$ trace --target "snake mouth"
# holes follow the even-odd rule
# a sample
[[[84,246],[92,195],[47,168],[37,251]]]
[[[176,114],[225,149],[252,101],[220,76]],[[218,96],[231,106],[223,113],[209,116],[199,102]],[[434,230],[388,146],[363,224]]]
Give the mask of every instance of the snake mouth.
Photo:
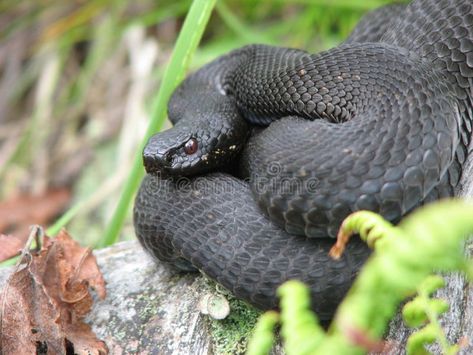
[[[143,155],[143,163],[145,170],[148,174],[153,174],[164,173],[164,174],[172,168],[172,155],[169,151],[163,154],[156,154],[156,152],[150,152],[145,148]]]

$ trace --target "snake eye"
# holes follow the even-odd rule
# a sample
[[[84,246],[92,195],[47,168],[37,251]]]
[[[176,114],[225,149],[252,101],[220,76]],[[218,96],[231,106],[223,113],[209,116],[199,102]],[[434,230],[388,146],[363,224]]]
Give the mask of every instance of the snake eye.
[[[196,139],[194,138],[190,138],[186,143],[184,147],[184,152],[188,155],[190,155],[196,153],[198,149],[198,143]]]

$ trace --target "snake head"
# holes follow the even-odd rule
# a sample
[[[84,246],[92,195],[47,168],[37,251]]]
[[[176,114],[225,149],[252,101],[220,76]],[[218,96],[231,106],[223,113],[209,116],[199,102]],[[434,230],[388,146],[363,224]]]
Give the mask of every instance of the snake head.
[[[199,147],[198,138],[193,137],[191,132],[185,129],[175,127],[168,130],[153,135],[149,140],[143,151],[143,160],[146,171],[151,174],[160,172],[169,175],[178,174],[181,169],[185,169],[191,166],[195,166],[200,159],[202,159],[201,155],[202,151]]]
[[[143,161],[147,173],[154,174],[160,173],[166,176],[190,176],[211,171],[230,163],[240,152],[248,137],[248,126],[245,120],[239,114],[234,106],[225,105],[225,100],[220,98],[218,103],[211,100],[215,105],[211,105],[211,110],[199,105],[194,110],[184,112],[174,127],[154,135],[150,138],[143,152]],[[209,101],[205,104],[209,106]]]

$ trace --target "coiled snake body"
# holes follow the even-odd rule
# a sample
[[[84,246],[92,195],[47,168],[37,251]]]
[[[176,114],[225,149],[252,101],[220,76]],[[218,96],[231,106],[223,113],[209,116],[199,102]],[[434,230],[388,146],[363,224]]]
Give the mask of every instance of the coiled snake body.
[[[276,307],[275,289],[285,280],[297,277],[311,287],[313,307],[322,319],[329,319],[370,251],[359,241],[353,241],[340,261],[332,261],[327,254],[342,220],[353,211],[364,209],[375,211],[394,222],[419,205],[446,196],[452,196],[461,176],[461,168],[468,154],[473,114],[473,5],[470,0],[415,0],[408,5],[395,5],[384,7],[365,17],[343,45],[319,54],[309,54],[300,50],[257,45],[243,47],[215,60],[187,78],[173,94],[167,110],[175,127],[151,137],[143,153],[147,173],[135,202],[134,223],[138,240],[155,256],[185,270],[199,269],[240,297],[261,308]],[[269,126],[255,131],[251,126]]]

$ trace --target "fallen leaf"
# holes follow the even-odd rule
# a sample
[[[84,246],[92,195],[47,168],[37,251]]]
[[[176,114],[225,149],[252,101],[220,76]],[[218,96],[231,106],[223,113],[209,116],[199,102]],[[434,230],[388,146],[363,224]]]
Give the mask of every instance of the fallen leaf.
[[[24,252],[19,269],[12,274],[4,288],[0,297],[1,304],[0,323],[0,354],[108,354],[108,349],[104,342],[98,339],[87,324],[82,321],[92,308],[93,298],[88,287],[94,288],[101,299],[106,296],[105,282],[94,257],[90,249],[81,247],[63,230],[55,239],[44,237],[41,250],[37,252]]]
[[[2,295],[2,309],[0,341],[0,352],[6,354],[33,354],[37,353],[44,354],[61,354],[63,337],[59,324],[55,323],[59,316],[59,312],[51,302],[43,286],[38,284],[29,269],[29,265],[25,265],[20,269],[10,279]]]

